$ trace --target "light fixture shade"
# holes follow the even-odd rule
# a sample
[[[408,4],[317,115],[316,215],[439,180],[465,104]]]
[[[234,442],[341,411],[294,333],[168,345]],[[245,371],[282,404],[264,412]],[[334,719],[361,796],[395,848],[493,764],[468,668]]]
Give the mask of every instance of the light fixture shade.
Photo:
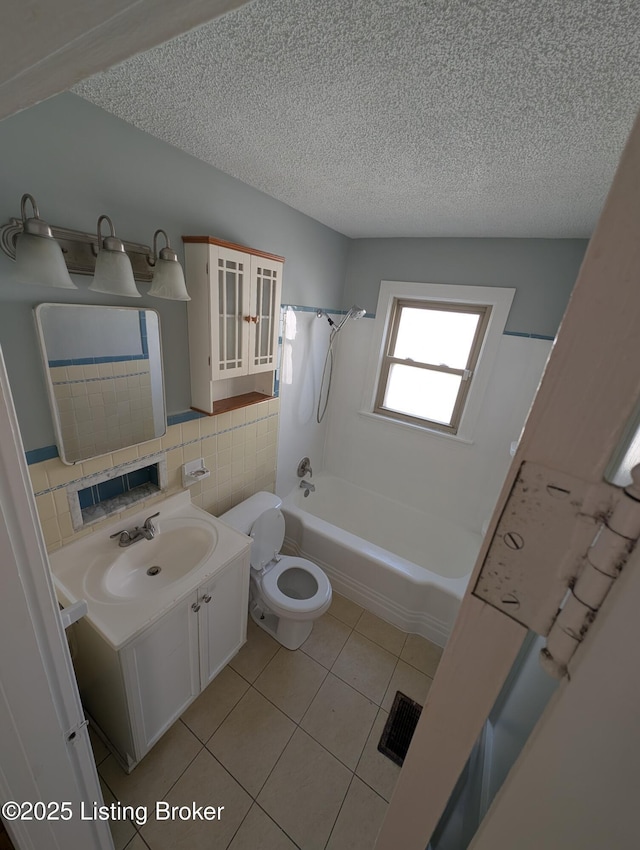
[[[191,300],[186,288],[185,280],[183,270],[180,264],[177,260],[159,258],[156,261],[155,269],[151,287],[148,294],[152,296],[172,300],[186,301]]]
[[[102,248],[98,253],[93,281],[89,286],[89,290],[117,296],[136,297],[142,297],[136,287],[131,263],[127,255],[122,251],[113,251]]]
[[[134,297],[142,297],[136,287],[131,262],[125,251],[122,241],[116,237],[113,223],[108,215],[101,215],[98,220],[97,227],[97,236],[98,250],[95,267],[94,277],[89,290],[117,296]],[[110,230],[110,235],[102,239],[101,228],[103,220],[108,223]]]
[[[60,245],[53,237],[22,232],[16,238],[15,251],[16,271],[21,280],[28,283],[68,289],[78,289],[70,277]]]
[[[177,258],[176,252],[171,248],[168,235],[164,230],[159,229],[154,232],[153,243],[153,254],[149,264],[154,265],[154,273],[151,287],[148,294],[152,296],[172,300],[191,301],[186,288],[183,270]],[[163,236],[167,245],[158,252],[158,236]]]

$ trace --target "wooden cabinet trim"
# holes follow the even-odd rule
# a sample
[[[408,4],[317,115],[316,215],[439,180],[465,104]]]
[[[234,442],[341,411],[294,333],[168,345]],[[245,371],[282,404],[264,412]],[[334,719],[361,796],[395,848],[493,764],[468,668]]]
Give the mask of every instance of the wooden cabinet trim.
[[[214,245],[241,252],[283,263],[285,262],[285,258],[280,256],[238,244],[226,241],[209,236],[199,236],[183,235],[182,238],[183,243],[204,243]]]

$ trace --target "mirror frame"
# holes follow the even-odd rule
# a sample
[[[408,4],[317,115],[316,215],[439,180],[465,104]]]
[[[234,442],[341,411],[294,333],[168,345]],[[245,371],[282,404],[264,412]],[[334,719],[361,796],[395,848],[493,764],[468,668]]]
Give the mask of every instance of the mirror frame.
[[[96,457],[101,457],[116,451],[143,444],[159,438],[166,434],[167,424],[166,399],[160,316],[157,310],[147,307],[134,307],[98,305],[92,304],[70,304],[63,302],[46,302],[35,306],[34,312],[50,411],[52,416],[56,443],[60,460],[67,465],[75,465]],[[116,311],[124,311],[140,313],[141,310],[155,314],[158,322],[158,348],[162,397],[163,431],[144,440],[139,440],[120,446],[115,446],[97,454],[91,454],[73,459],[69,459],[65,449],[60,412],[56,397],[50,369],[43,319],[44,309],[53,307],[75,307]]]

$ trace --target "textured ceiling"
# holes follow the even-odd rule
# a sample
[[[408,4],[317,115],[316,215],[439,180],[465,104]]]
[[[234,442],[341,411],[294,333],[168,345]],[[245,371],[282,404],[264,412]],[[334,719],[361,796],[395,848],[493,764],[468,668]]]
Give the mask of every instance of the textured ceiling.
[[[199,29],[127,61],[78,85],[74,91],[115,115],[234,176],[349,236],[585,237],[591,233],[640,102],[640,4],[635,0],[296,0],[256,0]]]

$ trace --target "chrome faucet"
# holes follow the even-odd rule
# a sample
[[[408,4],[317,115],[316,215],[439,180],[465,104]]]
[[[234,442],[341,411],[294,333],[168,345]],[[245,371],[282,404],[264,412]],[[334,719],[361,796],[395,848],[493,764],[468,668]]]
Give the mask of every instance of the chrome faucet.
[[[159,516],[159,511],[146,519],[142,526],[136,526],[131,531],[127,530],[121,530],[111,535],[110,538],[119,538],[119,547],[127,547],[142,539],[150,540],[155,537],[157,530],[151,520]]]
[[[315,492],[315,485],[303,479],[300,483],[299,487],[305,490],[304,495],[307,498],[310,492]]]

